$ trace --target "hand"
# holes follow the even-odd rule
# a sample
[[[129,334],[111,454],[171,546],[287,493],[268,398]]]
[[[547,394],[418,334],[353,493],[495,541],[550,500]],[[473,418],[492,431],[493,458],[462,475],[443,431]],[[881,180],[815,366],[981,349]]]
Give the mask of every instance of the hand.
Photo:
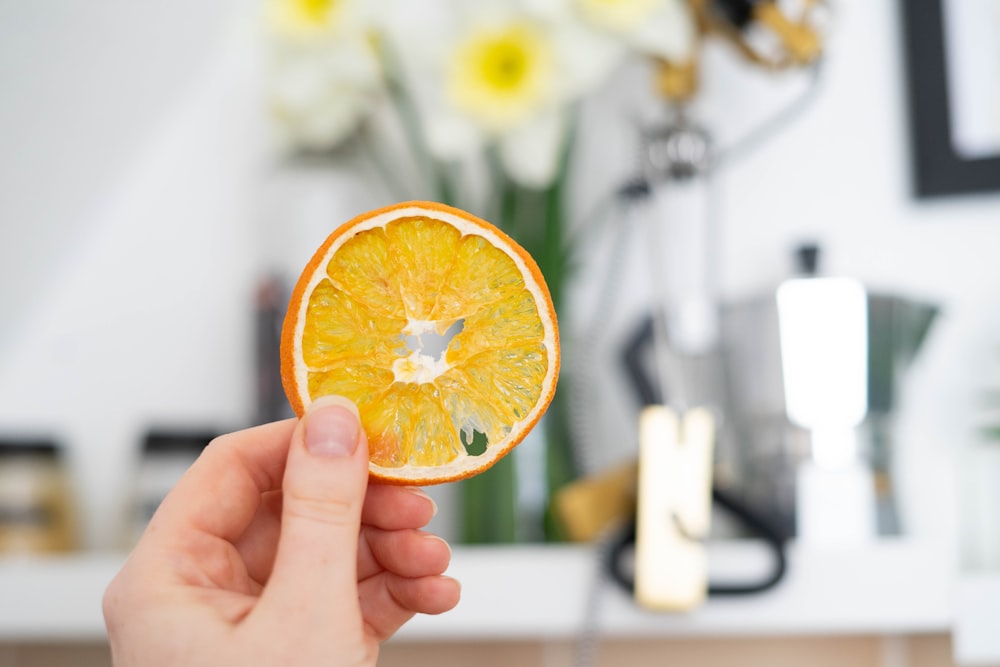
[[[105,591],[104,610],[114,661],[118,667],[221,666],[235,665],[316,667],[375,665],[380,643],[416,613],[438,614],[454,607],[459,599],[459,583],[443,575],[451,555],[446,542],[420,530],[433,516],[434,503],[418,489],[368,483],[368,446],[353,403],[338,397],[317,399],[303,419],[278,422],[219,437],[209,446],[162,503],[130,558]]]

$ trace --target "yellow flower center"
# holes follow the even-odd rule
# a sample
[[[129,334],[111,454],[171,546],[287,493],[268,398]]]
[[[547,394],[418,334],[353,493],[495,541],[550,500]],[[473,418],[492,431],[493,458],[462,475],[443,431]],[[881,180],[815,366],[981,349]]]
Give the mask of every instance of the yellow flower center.
[[[271,0],[269,19],[273,27],[282,33],[291,36],[305,37],[314,36],[326,33],[337,28],[342,19],[344,0]]]
[[[527,51],[524,44],[517,40],[508,38],[498,40],[484,45],[479,64],[483,81],[494,90],[516,90],[523,83],[526,76],[529,72],[530,60],[530,55]]]
[[[512,24],[507,26],[484,28],[469,33],[458,45],[454,52],[448,79],[449,95],[454,103],[490,129],[499,130],[513,125],[527,117],[543,103],[553,83],[554,63],[551,46],[542,32],[528,24]]]
[[[578,7],[587,20],[600,27],[614,31],[628,31],[636,28],[652,14],[659,6],[663,4],[663,0],[576,0]]]
[[[325,23],[331,14],[335,4],[334,0],[295,0],[299,14],[305,20],[312,23],[319,24]]]

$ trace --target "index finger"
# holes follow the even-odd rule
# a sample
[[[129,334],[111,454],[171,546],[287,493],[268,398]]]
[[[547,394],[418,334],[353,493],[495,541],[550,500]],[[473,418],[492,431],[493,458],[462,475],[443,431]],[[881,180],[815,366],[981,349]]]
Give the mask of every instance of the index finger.
[[[291,438],[297,419],[288,419],[224,435],[214,439],[166,497],[150,523],[150,539],[172,539],[188,529],[235,542],[250,524],[261,502],[261,497],[264,492],[280,489]]]

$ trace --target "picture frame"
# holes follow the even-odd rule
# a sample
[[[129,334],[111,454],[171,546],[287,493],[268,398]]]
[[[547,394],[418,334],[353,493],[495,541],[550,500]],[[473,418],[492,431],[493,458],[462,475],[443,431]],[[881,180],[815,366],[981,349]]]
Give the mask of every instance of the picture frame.
[[[981,121],[984,110],[981,103],[986,94],[992,102],[1000,99],[1000,75],[1000,66],[990,73],[991,61],[984,60],[981,68],[972,57],[987,59],[1000,40],[990,44],[975,43],[977,37],[984,41],[975,17],[967,13],[987,6],[964,0],[900,0],[909,115],[913,194],[918,198],[993,192],[1000,193],[1000,143],[987,127],[984,140]],[[987,80],[970,81],[969,63],[976,65],[972,74],[982,77],[988,72]],[[997,20],[1000,26],[1000,16],[982,16],[981,21]],[[984,28],[1000,34],[1000,27],[983,24]],[[1000,115],[998,115],[996,132],[1000,134]],[[1000,63],[1000,48],[995,59]],[[978,98],[970,99],[969,90]],[[971,25],[973,35],[966,34]],[[1000,114],[1000,104],[995,109]]]

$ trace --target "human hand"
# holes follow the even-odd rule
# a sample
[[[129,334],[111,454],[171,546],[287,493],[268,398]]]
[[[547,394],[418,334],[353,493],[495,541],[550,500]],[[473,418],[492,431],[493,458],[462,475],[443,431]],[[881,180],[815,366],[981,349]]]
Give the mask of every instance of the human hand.
[[[286,420],[222,436],[209,446],[162,503],[133,553],[104,593],[104,613],[116,667],[219,666],[238,665],[351,667],[375,664],[380,644],[416,613],[437,614],[453,608],[459,600],[459,583],[443,575],[451,555],[446,542],[421,530],[434,514],[433,502],[416,488],[368,484],[368,446],[353,404],[340,397],[317,399],[302,420]]]

